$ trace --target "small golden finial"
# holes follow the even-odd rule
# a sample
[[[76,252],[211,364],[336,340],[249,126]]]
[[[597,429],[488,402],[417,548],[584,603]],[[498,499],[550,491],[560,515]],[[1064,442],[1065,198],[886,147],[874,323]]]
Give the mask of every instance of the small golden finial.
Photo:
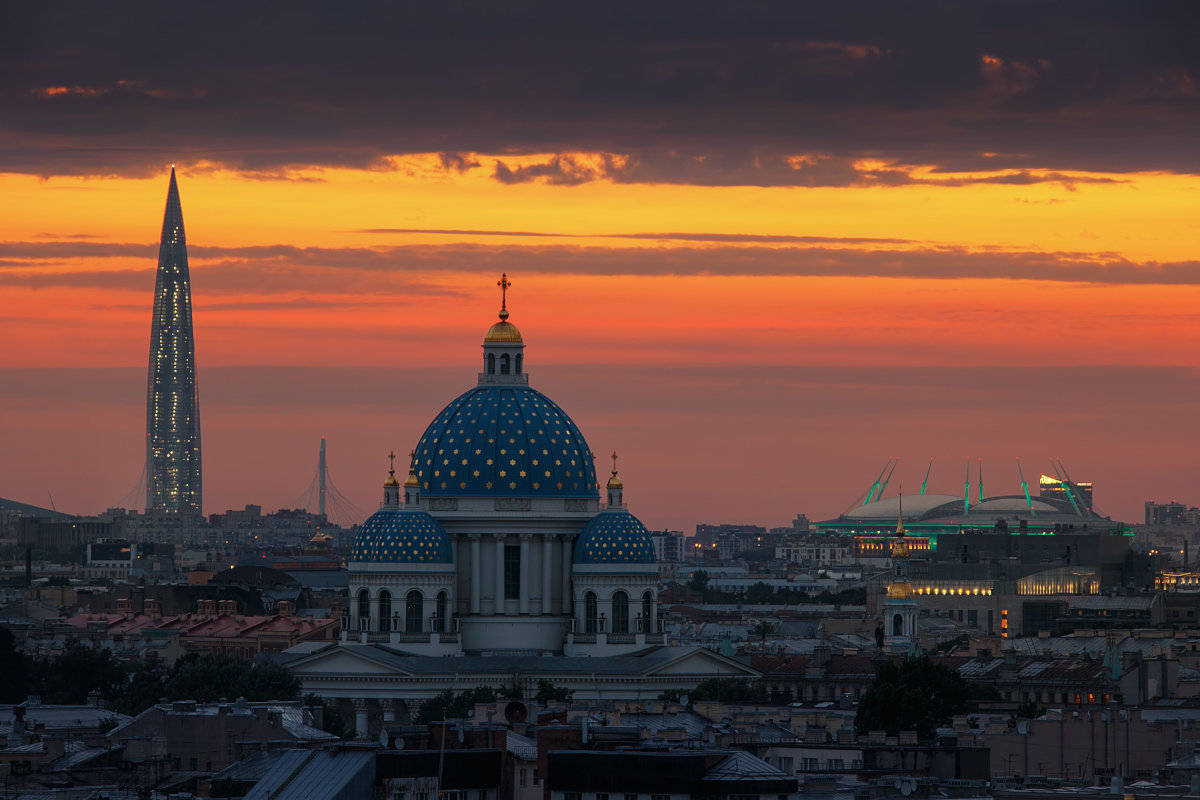
[[[395,457],[394,452],[389,452],[388,456],[389,460],[389,475],[387,480],[385,483],[386,486],[394,486],[399,484],[395,476],[394,469],[394,459]]]
[[[615,449],[611,456],[613,463],[612,473],[607,485],[611,489],[622,488],[623,484],[618,474],[616,463],[618,457]]]
[[[409,474],[405,482],[405,487],[415,487],[419,485],[419,482],[415,470],[415,450],[410,451],[410,467]]]
[[[895,533],[897,537],[904,537],[906,533],[903,523],[903,504],[902,483],[898,487],[899,506],[898,521]]]
[[[499,314],[500,320],[505,320],[508,318],[509,314],[506,307],[506,295],[507,289],[513,284],[507,278],[506,273],[502,273],[502,280],[497,282],[497,286],[502,289],[502,306]]]

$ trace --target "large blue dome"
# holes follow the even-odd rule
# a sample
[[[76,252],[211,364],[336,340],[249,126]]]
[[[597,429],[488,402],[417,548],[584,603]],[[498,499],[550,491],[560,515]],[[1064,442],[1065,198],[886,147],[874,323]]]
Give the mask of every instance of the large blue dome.
[[[417,445],[413,462],[424,496],[495,496],[595,498],[598,492],[592,453],[578,428],[565,412],[541,393],[524,385],[486,385],[473,388],[450,403],[430,424]]]
[[[573,551],[573,562],[577,564],[636,563],[652,563],[656,561],[653,542],[644,524],[633,515],[623,510],[611,510],[599,513],[592,519],[576,539]]]
[[[372,515],[360,528],[352,545],[350,562],[388,563],[451,564],[453,559],[450,542],[440,523],[424,511],[415,509],[385,508]]]

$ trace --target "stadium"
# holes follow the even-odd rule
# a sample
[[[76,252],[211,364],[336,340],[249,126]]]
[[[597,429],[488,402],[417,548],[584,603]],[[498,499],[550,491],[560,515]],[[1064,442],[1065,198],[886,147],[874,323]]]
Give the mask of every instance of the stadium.
[[[1021,493],[986,495],[982,475],[982,462],[979,466],[977,487],[972,485],[969,468],[962,495],[926,493],[932,463],[918,494],[883,496],[900,459],[891,459],[862,498],[836,518],[815,523],[818,532],[870,537],[893,534],[901,517],[908,533],[915,537],[928,537],[930,549],[937,550],[937,535],[989,530],[1028,535],[1052,535],[1062,533],[1125,533],[1124,524],[1101,514],[1092,504],[1092,483],[1073,483],[1060,461],[1052,461],[1054,476],[1040,475],[1037,495],[1032,495],[1018,464]]]

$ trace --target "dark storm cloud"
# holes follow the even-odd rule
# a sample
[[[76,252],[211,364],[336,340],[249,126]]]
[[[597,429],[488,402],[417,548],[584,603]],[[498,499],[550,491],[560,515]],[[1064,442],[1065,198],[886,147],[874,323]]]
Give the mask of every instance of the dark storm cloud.
[[[405,245],[370,248],[301,248],[288,245],[190,248],[193,288],[197,293],[310,294],[386,293],[390,296],[454,296],[456,292],[431,280],[414,280],[412,276],[444,272],[597,275],[863,277],[1020,280],[1109,284],[1200,285],[1200,261],[1136,262],[1111,253],[976,251],[958,247],[913,245],[894,250],[863,247],[861,239],[847,240],[843,247],[834,238],[807,246],[765,246],[762,237],[743,237],[750,244],[738,245],[736,236],[696,236],[696,240],[715,242],[707,247],[680,246],[670,248],[484,245]],[[153,284],[153,261],[148,257],[145,269],[98,270],[90,266],[73,269],[59,242],[22,242],[0,245],[0,285],[143,290]],[[89,259],[102,255],[103,244],[81,243]],[[124,257],[141,246],[116,244],[111,255]],[[7,247],[24,255],[19,259],[3,259]],[[685,238],[685,234],[646,234],[642,236]],[[50,251],[44,260],[34,255],[41,246]],[[769,237],[784,240],[804,237]]]
[[[1200,48],[1194,47],[1200,7],[1189,3],[1102,3],[1089,2],[856,3],[400,4],[165,4],[9,3],[0,14],[0,169],[33,173],[150,174],[169,162],[226,164],[269,179],[305,165],[379,167],[390,154],[434,152],[448,171],[470,168],[477,153],[493,155],[496,179],[580,183],[598,170],[570,153],[612,154],[608,179],[708,184],[847,185],[865,180],[853,160],[871,157],[893,165],[932,164],[943,170],[1020,169],[1120,171],[1147,169],[1200,173]],[[560,154],[542,164],[512,164],[511,155]],[[904,180],[904,170],[883,170],[877,181]]]

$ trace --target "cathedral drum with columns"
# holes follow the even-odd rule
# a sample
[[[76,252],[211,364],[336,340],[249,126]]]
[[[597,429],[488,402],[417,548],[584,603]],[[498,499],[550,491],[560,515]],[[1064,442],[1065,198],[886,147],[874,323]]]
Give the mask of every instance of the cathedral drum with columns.
[[[615,455],[602,504],[592,450],[571,418],[549,398],[529,386],[522,334],[509,320],[505,294],[497,322],[487,331],[483,344],[483,369],[475,386],[448,404],[432,421],[416,444],[403,487],[390,470],[381,508],[363,524],[353,544],[349,566],[350,611],[343,641],[383,645],[415,655],[506,654],[620,655],[662,643],[657,610],[657,565],[651,536],[643,524],[625,509]],[[505,276],[499,284],[505,292],[510,284]]]

